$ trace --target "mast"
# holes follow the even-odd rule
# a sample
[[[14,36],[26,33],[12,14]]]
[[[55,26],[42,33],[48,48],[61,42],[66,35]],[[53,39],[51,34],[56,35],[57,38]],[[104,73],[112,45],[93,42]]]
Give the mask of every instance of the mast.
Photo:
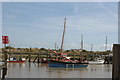
[[[91,44],[91,53],[93,50],[93,44]]]
[[[107,49],[107,35],[106,37],[105,48],[106,51]]]
[[[83,50],[83,33],[81,36],[81,50]]]
[[[57,43],[55,41],[55,50],[57,50]]]
[[[63,53],[63,48],[64,42],[64,38],[66,27],[66,17],[64,23],[64,28],[63,33],[61,46],[61,53]]]

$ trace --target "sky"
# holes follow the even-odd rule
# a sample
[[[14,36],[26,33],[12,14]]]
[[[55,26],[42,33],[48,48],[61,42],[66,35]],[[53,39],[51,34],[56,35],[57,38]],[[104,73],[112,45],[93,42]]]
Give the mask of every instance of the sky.
[[[55,45],[56,42],[59,49],[61,45],[62,35],[64,24],[64,18],[66,17],[67,19],[66,30],[64,42],[64,49],[80,49],[81,45],[81,36],[83,33],[84,41],[84,49],[90,50],[91,48],[91,44],[93,44],[93,50],[105,50],[105,38],[107,35],[108,39],[108,50],[112,48],[112,44],[118,43],[118,3],[116,2],[3,2],[2,5],[2,35],[6,35],[9,36],[10,41],[10,45],[14,47],[24,47],[41,48],[41,47],[54,49]]]
[[[3,2],[119,2],[119,0],[0,0]]]
[[[0,1],[0,37],[1,35],[0,40],[0,47],[2,47],[2,3]]]

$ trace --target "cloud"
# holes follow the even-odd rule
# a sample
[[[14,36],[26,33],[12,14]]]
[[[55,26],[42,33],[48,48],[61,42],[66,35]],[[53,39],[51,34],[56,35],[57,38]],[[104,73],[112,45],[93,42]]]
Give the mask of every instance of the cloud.
[[[8,18],[12,19],[16,19],[16,15],[7,15]]]
[[[115,13],[109,8],[104,5],[102,4],[104,3],[98,3],[100,7],[106,10],[107,11],[109,11],[107,12],[116,18],[118,18],[118,14]],[[119,8],[117,7],[116,7],[117,9]]]

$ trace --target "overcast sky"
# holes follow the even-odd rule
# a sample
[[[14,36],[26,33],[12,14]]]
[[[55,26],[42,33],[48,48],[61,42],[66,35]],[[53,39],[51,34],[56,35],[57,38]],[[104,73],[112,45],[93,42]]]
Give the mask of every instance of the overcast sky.
[[[40,47],[49,48],[54,48],[54,45],[56,41],[58,47],[60,47],[61,43],[63,29],[64,21],[65,16],[67,19],[66,33],[65,36],[64,49],[79,49],[80,47],[81,37],[82,33],[84,37],[84,48],[88,50],[90,50],[90,45],[93,44],[93,50],[104,50],[105,48],[105,37],[108,36],[108,49],[110,49],[111,45],[117,43],[118,43],[118,3],[116,2],[57,2],[45,2],[47,3],[41,2],[24,2],[26,3],[20,2],[11,2],[7,3],[6,2],[2,3],[2,24],[3,22],[2,29],[3,27],[2,35],[8,35],[10,39],[10,42],[11,46],[18,47],[37,47],[42,48]]]

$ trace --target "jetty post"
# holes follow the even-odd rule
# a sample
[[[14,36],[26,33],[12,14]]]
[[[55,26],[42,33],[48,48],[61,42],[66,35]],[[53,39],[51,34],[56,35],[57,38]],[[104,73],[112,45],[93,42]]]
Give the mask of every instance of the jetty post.
[[[113,47],[113,62],[112,65],[113,63],[112,76],[112,80],[120,80],[120,44],[114,44]]]
[[[30,46],[29,55],[29,64],[31,61],[31,53],[32,51]]]
[[[40,53],[38,53],[38,56],[37,63],[40,63]]]

